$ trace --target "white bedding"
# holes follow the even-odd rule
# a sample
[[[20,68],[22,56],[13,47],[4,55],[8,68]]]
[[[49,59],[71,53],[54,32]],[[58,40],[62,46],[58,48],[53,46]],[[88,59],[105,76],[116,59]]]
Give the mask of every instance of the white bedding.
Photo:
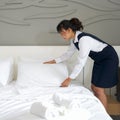
[[[44,120],[43,118],[36,116],[31,113],[30,112],[30,108],[32,104],[32,103],[37,102],[44,101],[49,102],[53,102],[53,100],[52,98],[55,93],[60,93],[68,95],[71,99],[77,98],[80,100],[82,108],[83,108],[89,111],[90,112],[90,116],[89,120],[112,120],[108,114],[106,112],[104,108],[100,102],[92,93],[92,92],[85,88],[79,85],[73,84],[72,84],[68,87],[64,88],[60,87],[33,87],[25,89],[17,88],[16,87],[15,83],[12,83],[3,88],[2,86],[0,89],[0,120]],[[83,119],[82,118],[82,114],[81,114],[78,119],[79,120]]]

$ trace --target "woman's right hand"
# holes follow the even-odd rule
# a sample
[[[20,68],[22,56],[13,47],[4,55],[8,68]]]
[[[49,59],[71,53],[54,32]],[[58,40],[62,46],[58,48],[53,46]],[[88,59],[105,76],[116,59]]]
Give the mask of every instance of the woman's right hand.
[[[52,61],[47,61],[43,63],[45,64],[55,64],[57,62],[54,60],[50,60]]]

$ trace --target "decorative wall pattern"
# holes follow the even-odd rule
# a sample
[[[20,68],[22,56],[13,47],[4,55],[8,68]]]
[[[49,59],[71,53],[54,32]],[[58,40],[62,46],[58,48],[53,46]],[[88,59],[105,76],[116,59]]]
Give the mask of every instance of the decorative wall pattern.
[[[120,36],[119,32],[120,24],[120,0],[99,0],[101,1],[95,0],[0,0],[0,45],[66,45],[70,43],[67,43],[58,35],[56,31],[56,27],[59,22],[64,19],[70,19],[73,17],[77,17],[82,21],[85,28],[84,30],[88,32],[92,33],[96,35],[105,41],[113,45],[120,45],[120,39],[119,41]]]

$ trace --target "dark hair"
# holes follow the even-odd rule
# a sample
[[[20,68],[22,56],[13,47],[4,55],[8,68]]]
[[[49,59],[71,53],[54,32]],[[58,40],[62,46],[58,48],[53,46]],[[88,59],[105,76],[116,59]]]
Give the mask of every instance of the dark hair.
[[[73,18],[69,20],[64,20],[60,22],[57,26],[57,30],[59,33],[63,30],[62,29],[68,30],[66,29],[71,28],[73,31],[74,32],[81,30],[83,30],[83,26],[81,20],[80,22],[78,18]]]

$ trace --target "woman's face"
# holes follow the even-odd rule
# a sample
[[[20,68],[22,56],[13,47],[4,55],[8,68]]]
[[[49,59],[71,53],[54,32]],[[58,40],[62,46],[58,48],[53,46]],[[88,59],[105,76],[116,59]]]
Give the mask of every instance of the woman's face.
[[[62,29],[62,32],[61,30],[60,34],[65,40],[69,40],[73,38],[74,40],[75,35],[73,31],[71,30],[73,29],[68,28],[70,29],[64,30],[66,29]]]

